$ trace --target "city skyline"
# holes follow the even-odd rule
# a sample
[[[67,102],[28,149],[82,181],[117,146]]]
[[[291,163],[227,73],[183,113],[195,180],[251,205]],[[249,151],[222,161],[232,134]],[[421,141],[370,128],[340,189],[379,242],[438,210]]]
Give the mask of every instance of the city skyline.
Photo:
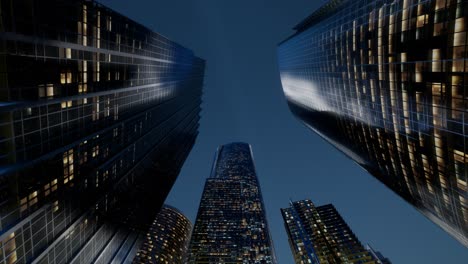
[[[165,202],[178,208],[190,221],[195,222],[197,211],[213,158],[213,150],[229,142],[249,142],[255,151],[255,165],[262,188],[264,218],[270,228],[268,233],[274,242],[277,263],[294,263],[280,210],[288,200],[301,200],[310,197],[318,204],[333,203],[353,231],[395,263],[459,263],[468,258],[468,252],[465,247],[431,222],[374,177],[298,121],[290,112],[282,89],[277,58],[277,43],[294,34],[292,27],[329,1],[292,0],[224,1],[210,0],[198,1],[98,0],[104,7],[100,25],[95,22],[96,8],[102,6],[91,0],[74,1],[76,6],[60,12],[39,0],[6,0],[1,3],[2,22],[0,29],[11,27],[11,21],[21,18],[15,30],[38,34],[43,38],[60,38],[58,43],[74,41],[73,31],[82,32],[74,46],[57,52],[63,70],[40,74],[50,68],[52,59],[45,55],[54,53],[36,41],[34,47],[10,42],[0,48],[15,49],[14,56],[23,56],[50,63],[33,71],[28,70],[29,63],[20,63],[14,67],[1,67],[0,72],[18,69],[16,77],[24,83],[36,78],[48,80],[33,87],[45,102],[53,104],[58,101],[61,116],[72,116],[79,103],[73,100],[57,100],[51,97],[62,94],[75,99],[74,93],[93,93],[96,82],[83,82],[85,76],[90,80],[95,76],[107,84],[99,86],[105,90],[110,82],[124,81],[130,71],[120,71],[121,54],[133,49],[145,49],[148,37],[132,43],[125,34],[135,27],[157,32],[157,42],[163,44],[167,40],[175,45],[163,54],[165,61],[174,55],[176,60],[193,56],[198,83],[203,83],[203,69],[206,73],[202,92],[192,94],[196,101],[189,133],[179,130],[181,137],[174,136],[147,164],[156,168],[158,173],[151,173],[145,165],[117,185],[115,195],[107,195],[91,211],[107,213],[84,219],[80,226],[96,227],[95,223],[102,223],[101,227],[80,251],[99,247],[108,238],[112,237],[95,261],[101,263],[129,259],[137,250],[137,244],[144,243],[145,231],[154,218],[144,210],[162,205],[173,183],[174,185]],[[19,194],[27,193],[26,204],[32,212],[38,203],[47,202],[43,194],[29,192],[43,185],[33,183],[45,177],[64,174],[57,183],[73,185],[93,170],[92,165],[83,170],[77,164],[100,158],[101,162],[114,154],[105,144],[90,150],[87,161],[80,151],[96,140],[103,142],[107,137],[100,135],[76,149],[59,153],[55,163],[49,162],[46,168],[28,170],[19,185],[27,186]],[[130,111],[135,104],[125,107],[121,104],[113,105],[114,101],[98,97],[97,101],[87,99],[86,104],[103,114],[89,114],[95,122],[117,117],[121,121],[139,117]],[[63,244],[70,250],[77,233],[62,234],[47,250],[51,252],[43,261],[68,259],[71,255],[54,255]],[[10,256],[6,263],[15,260],[11,250],[25,251],[29,246],[12,243],[11,234],[1,233],[0,256]],[[82,184],[101,190],[115,180],[114,171],[103,170]],[[79,51],[84,42],[87,50],[107,50],[102,55],[103,62],[113,66],[111,70]],[[148,128],[128,123],[111,136],[118,138]],[[140,145],[135,144],[129,160],[140,160],[141,148],[153,149],[149,140]],[[73,29],[65,34],[54,32],[41,33],[40,29],[52,26]],[[94,198],[76,199],[86,193],[70,192],[68,197],[83,205]],[[34,108],[28,108],[29,98],[19,116],[36,116]],[[18,16],[7,16],[12,3],[26,14]],[[142,70],[139,66],[134,76],[155,76],[147,67]],[[47,197],[65,191],[53,182]],[[76,264],[92,257],[86,253],[72,259]],[[43,13],[47,22],[28,24]],[[187,100],[180,99],[180,112],[190,107]],[[16,103],[0,101],[0,109],[8,109]],[[47,0],[63,8],[68,0]],[[85,124],[79,132],[85,135],[93,126]],[[18,157],[35,156],[37,152],[27,150]],[[52,209],[62,213],[65,207],[52,203]],[[158,108],[156,116],[176,109]],[[145,50],[138,58],[151,57],[151,51]],[[12,37],[11,33],[1,31],[0,39]],[[46,228],[56,224],[62,229],[60,221],[50,221]],[[71,122],[60,126],[64,130],[75,125]],[[366,245],[374,257],[382,255]],[[181,56],[185,46],[194,51]],[[86,60],[84,64],[72,65],[74,60]],[[190,68],[184,62],[176,71]],[[23,143],[31,144],[31,138],[24,136]],[[0,177],[0,186],[11,183]],[[162,75],[174,73],[165,67]],[[62,147],[61,142],[56,142],[49,147]],[[426,25],[426,17],[416,24]],[[171,94],[169,87],[164,92],[164,97]],[[46,226],[39,222],[31,228]],[[200,115],[199,98],[203,101]],[[143,96],[141,100],[151,100],[149,96]],[[112,128],[107,123],[101,129]],[[99,37],[110,41],[98,42]],[[21,239],[22,233],[12,235]],[[22,33],[20,42],[27,39]],[[0,173],[7,172],[1,165]],[[50,173],[54,163],[57,169]],[[48,43],[56,46],[57,40]],[[198,141],[191,149],[196,136]],[[27,129],[32,122],[22,126]],[[121,147],[119,143],[108,146]],[[342,1],[331,0],[336,4]]]

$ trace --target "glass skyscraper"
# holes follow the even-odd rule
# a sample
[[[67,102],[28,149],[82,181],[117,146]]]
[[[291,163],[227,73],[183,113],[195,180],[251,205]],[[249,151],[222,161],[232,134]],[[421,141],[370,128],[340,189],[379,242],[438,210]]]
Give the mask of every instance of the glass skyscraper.
[[[137,254],[133,262],[134,264],[143,263],[160,263],[185,264],[186,258],[192,227],[190,220],[177,209],[168,205],[164,205],[161,209],[146,235],[146,239]]]
[[[296,33],[281,43],[278,50],[279,67],[283,89],[291,110],[304,124],[344,153],[463,244],[468,247],[468,123],[467,104],[468,70],[467,57],[468,1],[453,0],[331,0],[295,27]]]
[[[0,263],[116,263],[131,261],[175,180],[197,136],[204,71],[204,61],[194,56],[193,52],[96,2],[88,0],[6,0],[0,2]]]
[[[306,264],[310,263],[314,264],[325,263],[333,264],[346,263],[355,264],[360,263],[377,264],[391,262],[383,262],[378,258],[374,256],[375,252],[370,252],[363,246],[333,205],[330,204],[316,207],[310,200],[300,200],[302,201],[291,202],[289,207],[281,210],[289,240],[296,264]]]
[[[259,183],[255,169],[252,152],[250,145],[245,143],[231,143],[219,147],[216,153],[211,175],[206,181],[190,243],[188,264],[214,263],[240,263],[259,264],[276,263],[273,247],[271,240]]]

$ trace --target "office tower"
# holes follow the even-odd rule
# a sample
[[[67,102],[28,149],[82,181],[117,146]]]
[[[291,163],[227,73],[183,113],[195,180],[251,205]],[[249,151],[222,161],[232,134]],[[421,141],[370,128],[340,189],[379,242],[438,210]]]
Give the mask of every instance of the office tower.
[[[164,205],[153,222],[146,236],[145,241],[138,252],[133,262],[134,263],[163,263],[184,264],[190,238],[192,227],[190,220],[177,209],[168,205]]]
[[[96,2],[88,0],[6,0],[0,2],[0,183],[0,263],[103,263],[131,261],[176,178],[182,165],[193,145],[197,135],[204,67],[204,61],[198,58],[189,50]]]
[[[371,253],[375,260],[376,258],[377,262],[377,263],[382,264],[391,264],[391,261],[387,258],[382,255],[379,251],[374,251],[374,250],[368,243],[366,246],[366,250],[370,253]]]
[[[300,264],[311,263],[315,264],[322,263],[380,263],[368,250],[366,250],[337,211],[334,206],[330,204],[316,207],[310,200],[300,200],[302,201],[291,202],[289,207],[281,210],[289,240],[296,264]]]
[[[211,175],[206,181],[191,239],[189,249],[189,256],[188,263],[192,264],[211,263],[276,263],[273,247],[269,231],[261,192],[255,169],[252,152],[250,145],[245,143],[231,143],[219,147],[216,153]]]
[[[466,98],[468,84],[466,63],[467,55],[466,50],[468,22],[468,5],[467,1],[435,0],[331,0],[295,27],[296,33],[279,45],[278,54],[282,85],[291,110],[305,125],[340,150],[464,245],[468,247],[468,191],[467,176],[468,150]]]

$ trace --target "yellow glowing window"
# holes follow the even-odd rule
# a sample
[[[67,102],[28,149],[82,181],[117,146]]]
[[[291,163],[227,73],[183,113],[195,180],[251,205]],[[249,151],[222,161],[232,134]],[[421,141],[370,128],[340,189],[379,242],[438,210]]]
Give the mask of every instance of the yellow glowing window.
[[[402,23],[402,31],[404,31],[408,30],[408,20],[403,20]]]
[[[466,44],[466,32],[459,32],[454,34],[453,42],[453,46],[461,46]]]
[[[66,48],[66,57],[67,59],[71,59],[71,48]]]
[[[67,72],[66,75],[66,81],[67,83],[71,83],[72,81],[72,73],[71,72]]]
[[[406,53],[401,53],[401,62],[406,62],[407,60],[407,58]]]
[[[417,17],[417,27],[422,27],[426,24],[428,19],[428,15],[427,14],[425,15],[421,15]]]
[[[455,20],[455,26],[454,31],[456,32],[460,32],[465,31],[465,18],[463,17],[461,18],[459,18]]]
[[[61,73],[60,76],[60,82],[61,84],[65,84],[66,82],[66,74],[65,73]]]

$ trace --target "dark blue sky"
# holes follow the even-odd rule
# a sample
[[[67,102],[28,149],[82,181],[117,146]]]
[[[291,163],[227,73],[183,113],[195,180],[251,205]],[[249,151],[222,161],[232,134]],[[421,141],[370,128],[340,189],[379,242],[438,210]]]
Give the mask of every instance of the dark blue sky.
[[[276,54],[276,44],[291,34],[293,26],[326,1],[320,0],[172,0],[168,1],[140,0],[104,0],[100,2],[181,44],[191,49],[207,61],[204,92],[204,100],[200,132],[197,142],[166,202],[182,210],[193,222],[195,218],[205,179],[209,176],[216,146],[234,141],[244,141],[252,145],[271,230],[279,263],[290,264],[293,260],[279,209],[288,205],[289,198],[295,200],[310,198],[318,205],[333,203],[363,243],[369,243],[395,263],[465,263],[468,258],[468,250],[346,157],[301,124],[290,113],[283,95],[277,67]]]

